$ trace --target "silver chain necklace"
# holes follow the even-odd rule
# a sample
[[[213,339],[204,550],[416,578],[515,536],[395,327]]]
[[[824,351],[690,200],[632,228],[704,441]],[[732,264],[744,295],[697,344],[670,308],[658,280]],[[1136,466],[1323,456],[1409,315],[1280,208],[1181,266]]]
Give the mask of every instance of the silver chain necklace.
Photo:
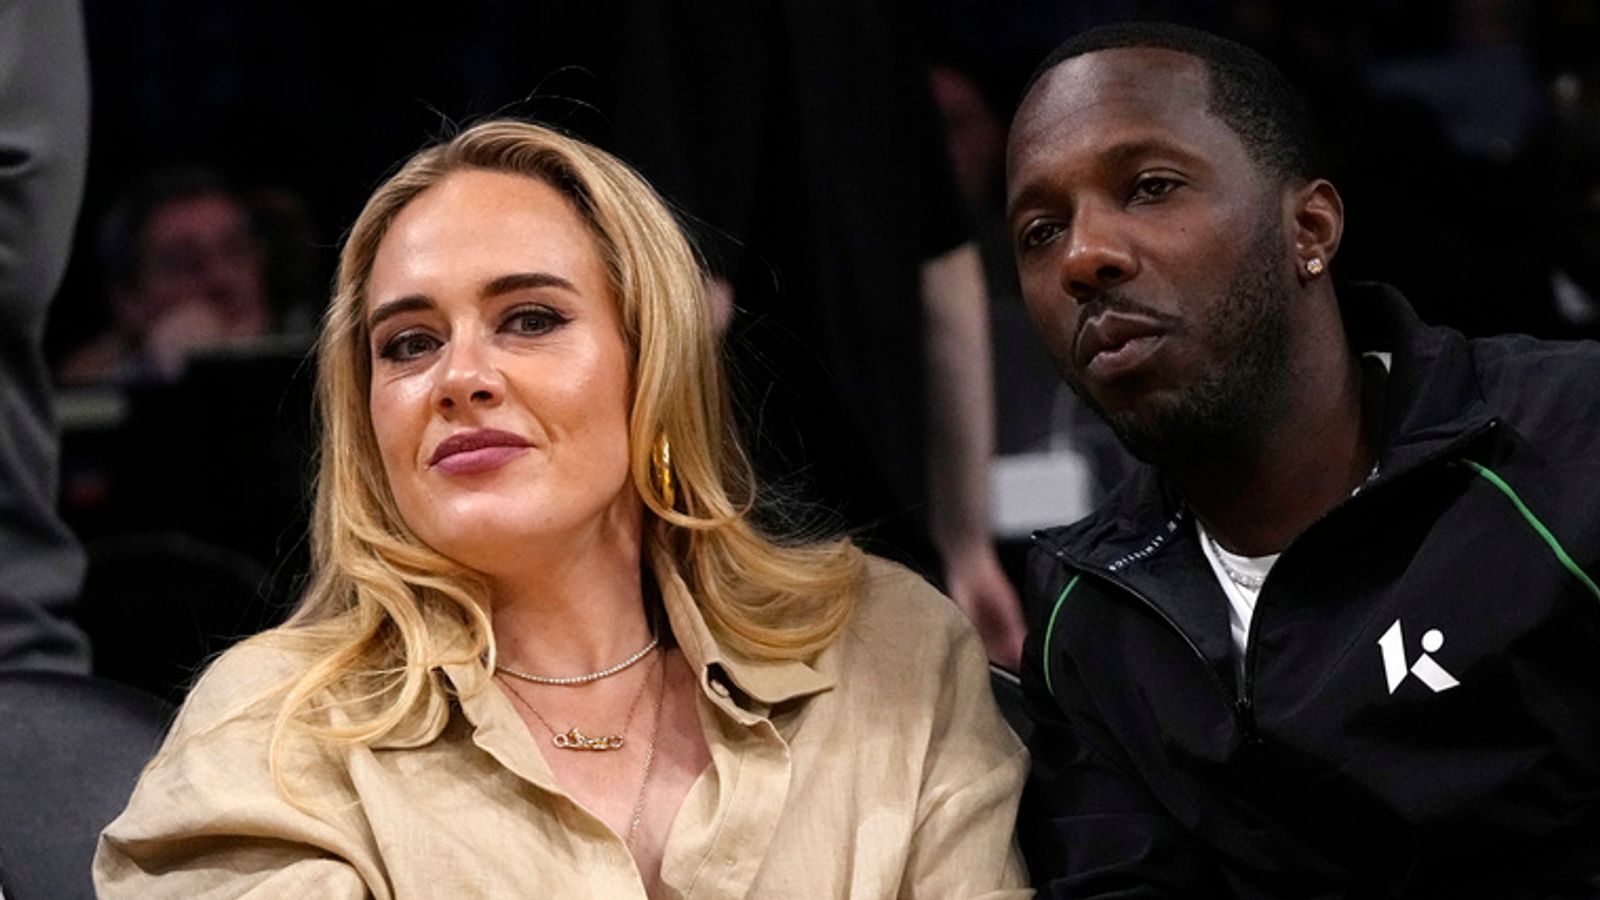
[[[1229,580],[1239,587],[1251,591],[1259,591],[1264,583],[1265,576],[1249,575],[1239,572],[1229,565],[1222,549],[1210,533],[1205,530],[1204,535],[1212,550],[1215,559]]]
[[[1264,583],[1265,575],[1248,575],[1233,568],[1226,559],[1225,552],[1208,530],[1201,528],[1202,533],[1210,546],[1216,561],[1228,579],[1233,583],[1243,589],[1258,592]],[[1365,486],[1376,480],[1380,471],[1380,460],[1375,460],[1365,479],[1352,490],[1351,495],[1353,497],[1359,494]]]
[[[659,737],[665,697],[667,673],[666,661],[663,657],[660,680],[650,740],[646,748],[646,753],[628,833],[625,840],[625,845],[631,852],[639,829],[657,741]]]
[[[622,661],[608,668],[587,674],[572,676],[546,676],[529,673],[501,664],[495,666],[497,671],[528,682],[556,686],[573,686],[591,683],[618,674],[639,662],[658,646],[660,634],[653,634],[649,642],[642,648]]]

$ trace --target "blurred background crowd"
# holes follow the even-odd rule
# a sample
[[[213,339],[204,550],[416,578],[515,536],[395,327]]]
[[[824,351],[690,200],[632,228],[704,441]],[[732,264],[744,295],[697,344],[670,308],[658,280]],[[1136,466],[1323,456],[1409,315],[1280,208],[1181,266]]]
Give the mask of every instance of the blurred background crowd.
[[[96,671],[176,699],[201,659],[286,613],[308,564],[304,539],[313,439],[308,352],[342,231],[393,161],[464,122],[493,113],[531,117],[575,131],[631,161],[670,199],[698,240],[727,315],[727,352],[763,476],[813,503],[815,526],[854,528],[870,546],[945,578],[956,541],[940,538],[941,523],[978,515],[1013,578],[1029,527],[1076,518],[1129,463],[1060,386],[1024,320],[1002,219],[1004,130],[1024,81],[1047,51],[1077,29],[1135,16],[1195,24],[1245,41],[1275,60],[1308,97],[1350,225],[1334,275],[1396,283],[1426,319],[1477,334],[1520,330],[1551,338],[1600,335],[1600,0],[1375,0],[1295,5],[1249,0],[1014,0],[696,2],[463,0],[443,6],[290,0],[85,0],[92,97],[89,178],[73,256],[46,335],[63,432],[61,509],[89,553],[78,617],[92,639]],[[942,390],[953,372],[991,401],[996,464],[974,503],[952,482],[941,489],[940,427],[988,429],[986,409],[945,421],[969,396]],[[976,246],[983,264],[982,291],[947,290],[950,253]],[[976,332],[928,300],[944,293],[979,314]],[[944,347],[951,322],[988,345],[979,355]]]

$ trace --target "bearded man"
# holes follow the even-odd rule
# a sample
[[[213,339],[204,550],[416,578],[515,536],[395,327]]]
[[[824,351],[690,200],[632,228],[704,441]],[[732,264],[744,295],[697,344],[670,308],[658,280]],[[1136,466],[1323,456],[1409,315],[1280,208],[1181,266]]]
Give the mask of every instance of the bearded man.
[[[1334,284],[1330,273],[1345,219],[1339,192],[1317,172],[1302,104],[1271,64],[1241,45],[1174,26],[1127,25],[1087,32],[1057,50],[1034,77],[1014,121],[1008,148],[1008,216],[1028,310],[1064,377],[1148,466],[1081,523],[1036,535],[1031,588],[1040,610],[1025,651],[1024,682],[1038,722],[1020,835],[1042,895],[1061,897],[1586,897],[1600,895],[1600,369],[1600,345],[1510,337],[1476,340],[1420,323],[1397,291],[1379,284]]]

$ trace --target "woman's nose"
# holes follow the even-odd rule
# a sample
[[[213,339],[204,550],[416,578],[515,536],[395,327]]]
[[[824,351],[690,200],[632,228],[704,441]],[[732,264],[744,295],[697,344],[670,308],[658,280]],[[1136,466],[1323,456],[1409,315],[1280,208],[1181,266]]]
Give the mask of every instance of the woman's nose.
[[[491,407],[503,400],[504,380],[494,363],[492,349],[481,339],[457,334],[446,346],[435,388],[435,404],[442,412],[464,407]]]

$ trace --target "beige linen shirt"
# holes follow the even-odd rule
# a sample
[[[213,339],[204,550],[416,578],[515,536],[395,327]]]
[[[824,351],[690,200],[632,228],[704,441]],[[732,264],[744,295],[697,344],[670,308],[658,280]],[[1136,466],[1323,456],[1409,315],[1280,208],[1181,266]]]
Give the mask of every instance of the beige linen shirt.
[[[873,559],[852,621],[837,641],[810,662],[752,662],[718,645],[680,580],[670,578],[662,591],[671,629],[699,682],[698,707],[712,762],[691,787],[666,839],[661,878],[670,896],[692,898],[1028,897],[1012,836],[1016,806],[1027,766],[1027,755],[994,706],[982,645],[955,606],[906,569]],[[295,660],[284,652],[248,643],[224,655],[194,689],[156,761],[145,771],[125,811],[103,833],[93,871],[101,898],[486,898],[556,896],[643,898],[643,884],[623,840],[566,794],[524,723],[501,691],[488,688],[458,699],[442,729],[412,748],[301,746],[285,765],[297,794],[315,804],[308,812],[289,803],[273,786],[266,753],[273,710],[237,711],[241,702],[294,672]],[[442,675],[456,685],[480,681],[469,668],[444,667]]]

